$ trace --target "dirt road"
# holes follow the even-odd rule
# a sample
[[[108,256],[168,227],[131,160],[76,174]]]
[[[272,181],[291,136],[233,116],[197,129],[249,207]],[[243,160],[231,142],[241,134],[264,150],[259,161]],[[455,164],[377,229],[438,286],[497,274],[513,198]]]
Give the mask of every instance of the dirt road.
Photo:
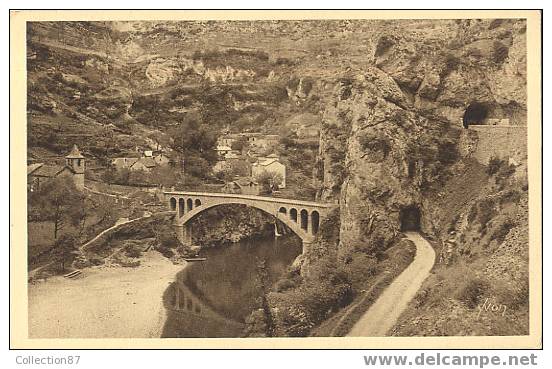
[[[29,301],[29,338],[139,338],[160,337],[165,319],[165,310],[162,303],[163,293],[174,279],[177,272],[183,269],[185,265],[176,265],[155,251],[149,251],[143,255],[141,266],[135,268],[113,267],[88,268],[83,270],[84,277],[72,280],[61,277],[53,277],[41,282],[29,285],[28,291]]]
[[[413,261],[385,290],[381,295],[353,327],[347,336],[372,337],[385,336],[388,331],[392,328],[401,314],[418,291],[422,283],[427,277],[434,263],[435,257],[435,252],[431,246],[419,233],[413,232],[406,232],[407,238],[414,242],[416,249],[416,255]]]

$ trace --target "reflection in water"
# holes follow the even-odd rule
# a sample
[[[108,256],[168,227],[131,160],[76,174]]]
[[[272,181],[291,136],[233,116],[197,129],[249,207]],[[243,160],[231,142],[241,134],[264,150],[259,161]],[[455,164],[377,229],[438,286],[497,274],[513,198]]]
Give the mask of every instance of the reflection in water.
[[[259,290],[256,282],[258,261],[264,260],[269,278],[272,284],[278,278],[301,252],[301,242],[295,236],[286,237],[249,240],[227,246],[202,250],[200,255],[207,258],[207,261],[190,263],[177,275],[176,280],[164,293],[164,302],[167,312],[167,318],[163,331],[163,337],[239,337],[244,327],[245,319],[258,305]]]

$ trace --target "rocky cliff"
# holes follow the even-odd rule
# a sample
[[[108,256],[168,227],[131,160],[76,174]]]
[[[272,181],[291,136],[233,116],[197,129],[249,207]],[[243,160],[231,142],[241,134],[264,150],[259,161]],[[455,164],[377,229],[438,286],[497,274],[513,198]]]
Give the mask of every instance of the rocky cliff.
[[[433,239],[441,255],[436,268],[447,282],[432,281],[431,293],[441,295],[444,289],[455,290],[455,314],[471,322],[475,307],[487,297],[503,294],[498,285],[510,284],[515,287],[514,318],[516,325],[501,324],[491,330],[474,328],[471,332],[499,332],[526,331],[527,236],[526,181],[527,150],[521,145],[492,150],[483,163],[475,153],[489,144],[503,144],[504,140],[493,143],[487,131],[496,128],[488,126],[478,127],[478,131],[466,130],[464,126],[488,124],[492,119],[508,119],[510,125],[526,125],[526,104],[525,23],[517,20],[471,20],[437,24],[431,29],[389,29],[373,41],[366,67],[352,66],[342,71],[338,80],[333,83],[322,121],[319,168],[324,183],[318,195],[324,200],[337,199],[340,204],[339,260],[347,264],[362,254],[377,255],[396,241],[402,228],[417,228]],[[444,319],[430,324],[411,327],[406,320],[396,334],[464,334],[467,328],[447,327]],[[477,280],[468,287],[448,278],[469,267],[466,263],[481,266],[481,271],[471,271]],[[512,143],[525,141],[525,130],[521,129],[505,140]],[[440,304],[433,301],[428,317],[449,300],[445,298]],[[469,289],[479,283],[485,286],[470,295]],[[409,313],[413,320],[421,312],[414,308]],[[466,141],[474,146],[466,151]],[[489,271],[502,270],[502,276]],[[466,293],[470,302],[466,305]]]

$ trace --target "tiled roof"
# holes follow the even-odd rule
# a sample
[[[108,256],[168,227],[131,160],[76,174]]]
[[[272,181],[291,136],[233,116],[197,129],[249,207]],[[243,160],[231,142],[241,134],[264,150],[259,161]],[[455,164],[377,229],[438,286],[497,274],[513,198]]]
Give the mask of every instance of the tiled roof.
[[[133,164],[132,166],[137,164],[138,163],[142,164],[143,165],[148,168],[154,167],[157,166],[157,165],[153,158],[149,157],[142,157]]]
[[[44,163],[36,163],[32,164],[29,164],[27,167],[27,175],[31,174],[34,171],[44,165]]]
[[[251,178],[249,177],[243,177],[233,181],[240,186],[247,186],[251,184],[251,183],[255,184],[259,184]]]
[[[120,165],[127,164],[125,165],[130,166],[132,165],[140,159],[135,157],[131,157],[123,158],[125,157],[121,157],[119,158],[115,158],[111,161],[116,165]]]
[[[32,172],[32,175],[35,176],[48,177],[52,178],[54,177],[66,168],[72,171],[69,167],[61,165],[56,165],[44,164],[37,169]]]
[[[279,160],[276,158],[272,158],[261,162],[258,162],[252,165],[267,166],[275,162],[278,162],[279,164]]]

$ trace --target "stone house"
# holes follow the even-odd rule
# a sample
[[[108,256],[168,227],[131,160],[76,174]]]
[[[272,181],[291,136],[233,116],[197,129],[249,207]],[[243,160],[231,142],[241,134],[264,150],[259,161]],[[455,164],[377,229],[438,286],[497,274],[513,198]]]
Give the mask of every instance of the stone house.
[[[118,170],[124,169],[125,168],[129,168],[140,159],[137,157],[119,157],[118,158],[114,158],[111,162],[114,167]]]
[[[130,170],[135,171],[141,170],[145,172],[149,172],[154,168],[157,166],[157,165],[154,159],[150,157],[144,157],[140,158],[133,164],[129,167]]]
[[[169,157],[162,153],[159,154],[152,157],[155,163],[159,166],[165,166],[170,164],[171,163],[171,159]]]
[[[78,189],[84,189],[85,159],[75,144],[71,151],[65,158],[65,165],[39,163],[29,164],[27,167],[27,187],[29,191],[35,191],[39,189],[42,184],[54,178],[65,176],[71,177]]]
[[[237,134],[226,134],[221,136],[220,136],[217,142],[217,145],[222,146],[226,146],[231,147],[233,143],[239,139],[241,135]]]
[[[282,178],[282,182],[279,187],[284,189],[286,185],[286,167],[276,158],[271,158],[266,160],[256,162],[252,166],[252,177],[256,177],[260,175],[264,172],[275,173],[280,174]]]
[[[225,158],[227,154],[231,152],[232,150],[230,146],[226,146],[218,145],[215,150],[220,158]]]
[[[144,156],[140,157],[119,157],[111,159],[111,164],[118,170],[124,169],[126,168],[130,170],[143,170],[147,172],[151,171],[154,167],[159,166],[163,166],[171,164],[171,160],[169,157],[162,153],[155,155],[152,154],[152,151],[145,151]]]
[[[229,182],[222,188],[223,192],[228,193],[236,194],[253,195],[259,195],[261,191],[261,186],[256,181],[249,177],[243,177]]]

